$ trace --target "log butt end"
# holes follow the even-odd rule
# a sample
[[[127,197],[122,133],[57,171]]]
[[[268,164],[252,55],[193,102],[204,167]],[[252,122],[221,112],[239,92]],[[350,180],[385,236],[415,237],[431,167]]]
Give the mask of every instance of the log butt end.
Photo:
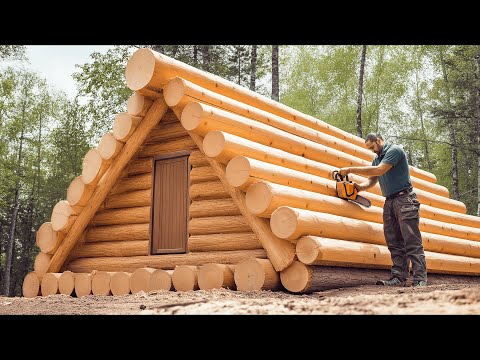
[[[292,208],[282,206],[273,212],[270,219],[270,224],[272,232],[278,237],[282,239],[287,239],[291,237],[295,232],[297,228],[298,223],[296,214]]]
[[[303,292],[307,290],[310,284],[311,275],[311,271],[308,266],[296,260],[294,263],[284,270],[280,272],[280,277],[282,284],[287,290],[291,292],[298,293]]]
[[[181,266],[176,266],[172,274],[172,281],[176,291],[189,291],[198,290],[198,285],[197,270],[196,266],[180,265]]]
[[[267,183],[262,182],[258,182],[250,186],[246,194],[246,205],[249,211],[253,214],[258,215],[264,213],[269,207],[272,201],[272,194]]]
[[[164,92],[164,99],[168,106],[172,107],[178,105],[185,93],[185,87],[183,79],[176,77],[167,83],[163,90]]]
[[[204,138],[203,143],[203,150],[205,154],[209,157],[215,158],[220,155],[224,148],[225,144],[225,136],[220,130],[214,130],[207,133]]]
[[[264,284],[265,280],[265,271],[263,266],[255,258],[251,258],[243,261],[237,264],[235,268],[234,277],[235,283],[238,291],[256,291],[261,290]]]
[[[127,63],[125,72],[127,85],[131,90],[136,91],[140,90],[148,85],[152,78],[154,73],[155,65],[155,57],[153,51],[149,49],[143,48],[137,50],[130,58]]]
[[[40,279],[36,273],[34,272],[30,272],[25,276],[22,287],[22,292],[24,297],[28,298],[32,298],[41,295],[40,288],[40,283],[41,283]]]

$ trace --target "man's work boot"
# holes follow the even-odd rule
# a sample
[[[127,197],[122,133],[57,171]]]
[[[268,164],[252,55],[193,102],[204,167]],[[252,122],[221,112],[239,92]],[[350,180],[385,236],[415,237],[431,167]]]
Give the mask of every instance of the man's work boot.
[[[398,286],[402,287],[406,286],[406,282],[404,279],[403,281],[397,277],[393,276],[390,279],[386,280],[378,280],[376,283],[376,285],[389,286]]]
[[[412,286],[415,287],[423,287],[427,286],[427,282],[423,280],[419,280],[421,281],[413,281]]]

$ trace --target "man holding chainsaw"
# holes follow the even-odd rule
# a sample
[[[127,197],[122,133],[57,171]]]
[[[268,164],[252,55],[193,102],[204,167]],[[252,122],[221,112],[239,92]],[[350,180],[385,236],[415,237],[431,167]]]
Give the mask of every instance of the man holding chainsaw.
[[[370,132],[366,137],[365,146],[376,154],[371,166],[353,167],[347,167],[339,170],[341,177],[352,173],[369,177],[367,181],[359,184],[354,184],[358,191],[367,190],[379,182],[382,193],[386,198],[383,210],[383,222],[384,236],[392,258],[391,279],[377,281],[377,285],[392,286],[405,286],[409,271],[409,259],[412,263],[413,277],[413,286],[427,286],[427,278],[426,263],[421,234],[419,230],[419,211],[420,203],[417,199],[410,181],[409,167],[404,150],[399,146],[384,142],[380,135]]]

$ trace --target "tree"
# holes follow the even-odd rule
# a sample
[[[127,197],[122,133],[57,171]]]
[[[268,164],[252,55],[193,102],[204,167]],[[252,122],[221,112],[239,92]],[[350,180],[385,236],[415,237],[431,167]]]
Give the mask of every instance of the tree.
[[[363,138],[361,118],[362,103],[363,89],[363,81],[365,65],[365,60],[367,47],[368,46],[364,45],[362,47],[362,51],[360,68],[359,81],[357,101],[357,115],[356,120],[357,132],[357,136]]]
[[[277,45],[272,45],[272,94],[271,96],[273,100],[278,101],[279,101],[279,65],[278,67],[279,61],[279,46]]]
[[[252,45],[251,52],[251,64],[250,83],[250,90],[255,91],[256,89],[256,71],[257,71],[256,67],[257,59],[257,46],[259,45]]]
[[[23,45],[0,45],[0,60],[25,60],[26,58],[26,47]]]

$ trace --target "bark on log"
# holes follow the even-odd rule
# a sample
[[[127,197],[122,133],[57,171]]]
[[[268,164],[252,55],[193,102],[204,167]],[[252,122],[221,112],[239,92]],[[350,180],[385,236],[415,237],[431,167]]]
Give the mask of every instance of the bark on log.
[[[107,132],[101,139],[98,146],[98,151],[101,157],[106,161],[110,161],[114,159],[119,153],[123,147],[123,143],[115,139],[112,132]]]
[[[173,291],[174,289],[171,277],[173,273],[173,270],[156,269],[151,275],[150,279],[150,283],[149,287],[150,291],[164,290],[167,291]]]
[[[130,281],[131,273],[123,272],[116,272],[111,276],[110,283],[110,287],[112,295],[117,296],[121,296],[130,294]]]
[[[154,101],[136,92],[130,96],[127,102],[127,113],[133,116],[144,117],[152,105]]]
[[[202,265],[208,263],[214,263],[235,264],[243,260],[251,257],[266,258],[266,251],[262,249],[260,250],[223,251],[181,254],[168,254],[160,256],[113,257],[91,258],[79,258],[72,261],[67,266],[68,270],[75,272],[89,272],[95,269],[106,271],[120,271],[133,272],[137,269],[143,267],[149,267],[167,269],[173,269],[177,265]]]
[[[189,210],[191,218],[206,217],[220,216],[237,215],[241,215],[239,208],[231,198],[226,198],[224,199],[217,199],[205,200],[193,201],[190,205]]]
[[[63,240],[65,236],[65,234],[57,232],[53,230],[51,222],[44,222],[39,228],[36,233],[36,245],[40,248],[41,252],[43,252],[51,255],[55,253],[58,248]]]
[[[149,240],[139,240],[137,241],[113,241],[94,243],[86,243],[76,248],[72,253],[72,258],[82,258],[105,257],[120,257],[141,256],[145,256],[149,254]]]
[[[172,282],[174,287],[176,291],[182,291],[182,292],[198,290],[199,289],[198,282],[198,271],[197,266],[183,265],[179,265],[175,267],[175,268],[172,274]]]
[[[131,224],[142,224],[146,223],[150,221],[150,209],[149,205],[144,207],[139,207],[119,209],[111,209],[102,211],[97,213],[91,222],[91,224],[95,226],[102,225],[108,225]]]
[[[150,289],[150,284],[151,274],[157,269],[148,267],[139,268],[133,272],[130,278],[130,287],[132,294],[142,291],[149,293]]]
[[[151,196],[151,189],[147,189],[145,190],[141,190],[133,191],[126,193],[110,195],[104,202],[104,209],[125,208],[150,206],[152,201]]]
[[[221,181],[211,181],[202,183],[192,184],[189,188],[189,193],[191,200],[198,200],[217,199],[221,199],[230,198],[230,195],[223,185]]]
[[[116,241],[125,241],[142,240],[149,239],[149,223],[144,223],[140,224],[129,224],[123,225],[101,226],[97,226],[90,228],[87,234],[86,238],[86,242]]]
[[[188,247],[190,252],[199,252],[222,251],[247,250],[263,249],[262,245],[255,234],[252,232],[244,232],[246,233],[215,234],[190,236],[188,240]]]
[[[280,207],[273,214],[270,222],[273,233],[282,238],[287,238],[295,242],[301,236],[306,235],[319,236],[342,240],[356,241],[366,243],[384,245],[386,244],[382,224],[375,223],[359,220],[328,214],[315,212],[287,207]],[[440,253],[473,257],[480,258],[480,242],[461,239],[430,233],[422,232],[423,248],[427,250]]]
[[[202,218],[194,218],[189,221],[189,233],[192,235],[200,235],[222,233],[226,234],[231,233],[248,232],[252,230],[249,224],[243,215],[237,216],[221,216]]]
[[[261,259],[251,258],[236,264],[234,277],[237,289],[237,290],[242,291],[274,290],[278,289],[281,287],[279,274],[275,270],[269,259]]]
[[[199,268],[198,273],[198,285],[201,290],[209,290],[214,289],[225,288],[235,290],[236,288],[234,277],[235,265],[217,264],[205,264]]]
[[[113,126],[113,134],[115,138],[119,141],[123,143],[127,142],[141,122],[143,118],[141,117],[133,116],[127,113],[120,113],[116,115]]]
[[[37,296],[41,296],[40,286],[41,282],[41,278],[34,272],[29,272],[25,277],[22,286],[22,293],[24,297],[28,298],[32,298]]]
[[[80,297],[90,295],[92,292],[92,285],[91,274],[89,273],[76,273],[75,276],[75,292],[77,297]]]

